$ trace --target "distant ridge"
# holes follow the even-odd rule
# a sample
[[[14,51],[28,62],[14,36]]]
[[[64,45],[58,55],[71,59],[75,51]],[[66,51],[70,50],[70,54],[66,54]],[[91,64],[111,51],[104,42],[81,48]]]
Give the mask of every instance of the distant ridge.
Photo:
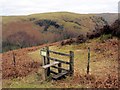
[[[50,13],[33,14],[25,16],[4,16],[2,17],[3,23],[2,22],[3,28],[3,52],[8,50],[20,48],[34,46],[39,45],[47,43],[51,43],[66,39],[74,38],[80,35],[80,34],[85,35],[85,34],[94,32],[101,28],[105,25],[112,23],[116,18],[117,15],[115,14],[97,14],[99,15],[93,14],[81,14],[70,12],[51,12],[53,13],[48,12]]]

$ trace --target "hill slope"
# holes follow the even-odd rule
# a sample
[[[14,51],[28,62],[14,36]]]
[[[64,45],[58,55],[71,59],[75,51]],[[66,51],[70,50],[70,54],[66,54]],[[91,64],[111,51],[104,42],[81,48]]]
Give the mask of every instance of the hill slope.
[[[41,44],[54,42],[62,40],[79,36],[81,34],[85,35],[87,32],[91,32],[95,31],[100,28],[107,24],[107,23],[102,17],[90,14],[80,14],[65,12],[56,12],[54,13],[48,13],[36,14],[25,16],[4,16],[3,19],[3,52],[12,49],[27,47],[32,46],[39,45]]]
[[[28,48],[22,49],[17,50],[8,52],[3,54],[3,61],[2,65],[3,71],[3,88],[62,88],[60,87],[65,88],[118,88],[118,50],[118,42],[117,38],[109,39],[107,39],[105,43],[101,42],[100,38],[96,38],[98,39],[88,40],[90,41],[85,43],[74,45],[73,44],[69,45],[61,46],[59,42],[57,43]],[[42,78],[42,69],[41,65],[42,61],[40,55],[39,50],[45,46],[49,46],[50,50],[67,53],[71,50],[74,51],[74,56],[75,54],[74,61],[74,75],[73,77],[69,77],[69,75],[66,79],[62,79],[57,81],[43,81]],[[90,61],[90,75],[86,75],[87,55],[88,53],[87,48],[90,47],[91,56]],[[15,66],[13,65],[12,52],[16,53],[15,54],[16,61],[16,65]],[[61,59],[66,60],[67,58],[59,56],[59,57],[52,54],[51,53],[52,57],[53,57]]]
[[[101,14],[97,14],[97,16],[103,17],[107,22],[109,25],[113,24],[115,21],[116,20],[118,19],[118,13],[103,13]]]

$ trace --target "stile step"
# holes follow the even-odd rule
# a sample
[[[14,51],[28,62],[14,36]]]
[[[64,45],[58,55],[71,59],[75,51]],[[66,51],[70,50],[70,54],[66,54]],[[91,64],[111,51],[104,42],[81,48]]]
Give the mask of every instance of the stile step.
[[[53,75],[52,78],[56,80],[62,77],[68,73],[69,72],[65,71],[61,73],[56,74],[58,75]]]
[[[44,69],[45,69],[52,66],[59,64],[61,62],[53,62],[53,63],[42,66]]]

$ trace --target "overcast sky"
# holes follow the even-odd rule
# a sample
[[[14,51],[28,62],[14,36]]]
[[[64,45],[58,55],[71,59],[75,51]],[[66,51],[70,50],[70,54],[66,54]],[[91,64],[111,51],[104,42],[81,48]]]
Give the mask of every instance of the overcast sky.
[[[36,13],[53,12],[61,11],[65,11],[79,13],[117,13],[118,11],[118,4],[119,0],[0,0],[0,15],[26,15]]]

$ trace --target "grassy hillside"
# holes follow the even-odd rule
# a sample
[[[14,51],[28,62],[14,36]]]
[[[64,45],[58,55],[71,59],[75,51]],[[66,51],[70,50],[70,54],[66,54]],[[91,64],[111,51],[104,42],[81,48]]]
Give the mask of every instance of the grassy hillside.
[[[3,16],[3,52],[6,51],[13,49],[28,47],[42,44],[46,43],[50,43],[62,40],[79,36],[81,34],[85,35],[88,32],[92,32],[97,30],[107,24],[107,22],[101,17],[95,15],[89,14],[79,14],[67,12],[57,12],[53,13],[48,13],[36,14],[25,16]]]
[[[41,48],[45,46],[45,45],[42,46],[29,48],[16,50],[14,51],[13,52],[16,53],[16,68],[13,67],[11,63],[12,63],[12,56],[11,58],[12,52],[10,52],[4,53],[3,56],[3,81],[3,88],[49,88],[118,88],[118,61],[117,55],[118,51],[118,42],[117,38],[109,39],[104,39],[107,41],[103,42],[102,42],[100,38],[96,38],[98,39],[89,40],[88,42],[80,44],[74,44],[62,46],[58,43],[56,43],[49,45],[51,51],[52,50],[67,53],[69,53],[70,50],[74,51],[75,56],[74,59],[74,68],[75,72],[73,77],[69,77],[69,75],[67,78],[56,81],[51,80],[45,81],[42,80],[42,70],[41,66],[40,66],[42,62],[39,51]],[[90,69],[90,75],[88,75],[86,74],[87,58],[87,49],[89,46],[91,50]],[[61,58],[64,60],[68,59],[67,58],[59,56],[59,57],[52,54],[52,57]],[[14,78],[10,78],[13,77],[14,75]]]

